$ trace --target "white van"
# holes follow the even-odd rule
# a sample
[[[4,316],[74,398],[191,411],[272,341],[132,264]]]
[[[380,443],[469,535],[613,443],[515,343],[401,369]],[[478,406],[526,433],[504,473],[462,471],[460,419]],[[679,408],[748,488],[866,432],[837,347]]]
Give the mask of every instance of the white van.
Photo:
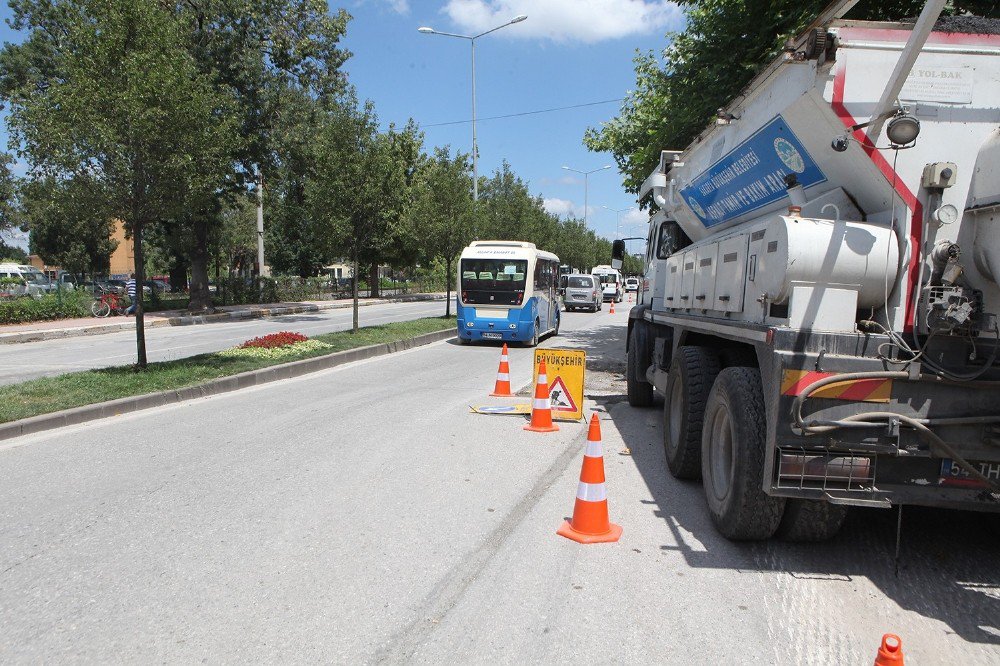
[[[22,279],[26,285],[20,290],[11,290],[11,293],[18,293],[36,298],[40,298],[51,290],[51,284],[48,278],[38,269],[29,265],[7,264],[0,264],[0,278],[10,277]]]
[[[592,269],[591,274],[599,278],[602,284],[603,300],[608,301],[622,302],[624,296],[623,287],[623,280],[619,271],[608,265],[598,265]]]

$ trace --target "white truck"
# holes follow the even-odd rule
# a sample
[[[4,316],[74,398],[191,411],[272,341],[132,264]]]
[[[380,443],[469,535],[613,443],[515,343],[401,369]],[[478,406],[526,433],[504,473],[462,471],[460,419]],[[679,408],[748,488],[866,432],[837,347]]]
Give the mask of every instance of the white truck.
[[[838,532],[848,506],[891,507],[912,504],[1000,512],[1000,328],[1000,35],[932,30],[944,1],[928,2],[915,25],[842,21],[845,5],[830,9],[752,82],[686,150],[662,152],[660,165],[643,184],[640,199],[656,202],[650,223],[641,302],[630,311],[627,350],[628,400],[634,406],[651,406],[654,388],[664,396],[663,442],[667,467],[676,478],[702,478],[709,511],[718,530],[729,539],[822,540]],[[615,241],[612,265],[621,265],[625,243]]]

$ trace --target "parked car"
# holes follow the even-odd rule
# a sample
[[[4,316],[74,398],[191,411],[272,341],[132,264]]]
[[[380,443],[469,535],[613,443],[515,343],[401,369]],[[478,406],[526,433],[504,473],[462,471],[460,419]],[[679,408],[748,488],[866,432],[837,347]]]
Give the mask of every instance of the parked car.
[[[571,274],[565,276],[565,287],[563,291],[563,300],[567,311],[579,309],[587,309],[594,312],[602,309],[603,301],[599,278],[592,275],[580,274]]]
[[[639,288],[639,279],[632,277],[625,279],[625,292],[637,292]]]

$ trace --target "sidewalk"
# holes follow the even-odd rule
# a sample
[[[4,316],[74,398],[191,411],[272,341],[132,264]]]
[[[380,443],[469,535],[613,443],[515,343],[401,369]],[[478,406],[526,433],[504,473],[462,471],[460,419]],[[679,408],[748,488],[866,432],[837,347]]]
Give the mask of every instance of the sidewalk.
[[[146,328],[193,325],[233,320],[264,318],[298,313],[349,308],[353,305],[351,299],[291,302],[271,304],[228,306],[217,307],[212,314],[194,315],[182,310],[145,313],[144,322]],[[135,324],[133,317],[116,316],[105,318],[78,318],[0,326],[0,344],[13,344],[79,336],[96,335],[126,330],[134,330]],[[360,300],[359,307],[388,303],[436,300],[445,300],[445,293],[426,293],[392,297]]]

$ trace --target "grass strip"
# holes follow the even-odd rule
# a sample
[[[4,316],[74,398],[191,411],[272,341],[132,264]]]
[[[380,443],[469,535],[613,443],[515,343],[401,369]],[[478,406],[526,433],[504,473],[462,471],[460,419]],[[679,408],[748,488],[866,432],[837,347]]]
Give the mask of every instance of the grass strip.
[[[322,356],[354,348],[403,340],[456,326],[454,317],[435,317],[362,328],[355,334],[349,331],[324,334],[312,337],[330,346],[320,349],[305,350],[296,354],[275,359],[255,358],[228,358],[217,353],[203,354],[171,361],[150,363],[144,372],[135,371],[132,366],[118,366],[73,373],[0,387],[0,424],[71,408],[122,398],[193,386],[211,380],[284,363]]]

